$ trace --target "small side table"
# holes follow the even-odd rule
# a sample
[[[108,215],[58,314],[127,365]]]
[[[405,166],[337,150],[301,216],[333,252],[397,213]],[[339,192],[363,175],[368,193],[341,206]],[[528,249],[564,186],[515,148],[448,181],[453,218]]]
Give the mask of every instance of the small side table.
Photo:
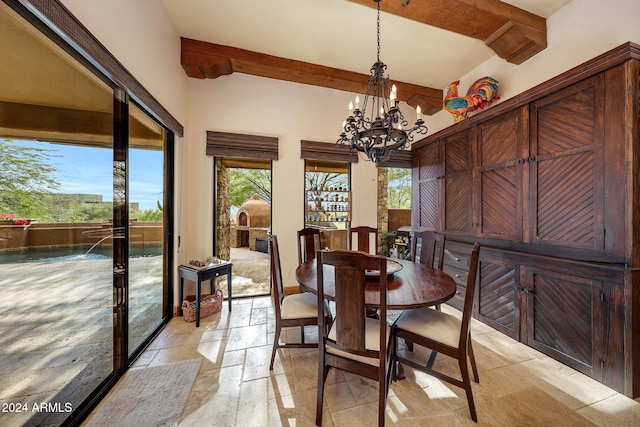
[[[179,295],[180,301],[180,315],[182,315],[181,305],[184,298],[184,279],[190,280],[196,283],[196,327],[199,327],[200,317],[200,308],[201,282],[209,280],[211,283],[211,292],[215,293],[215,278],[221,276],[227,275],[228,299],[229,311],[232,310],[232,262],[222,262],[222,263],[204,267],[198,267],[191,265],[181,265],[178,267],[180,282],[180,291]]]

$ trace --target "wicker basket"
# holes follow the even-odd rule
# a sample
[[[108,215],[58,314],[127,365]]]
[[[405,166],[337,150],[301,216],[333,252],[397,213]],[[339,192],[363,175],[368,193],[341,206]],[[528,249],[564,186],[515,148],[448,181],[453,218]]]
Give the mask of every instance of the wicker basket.
[[[200,298],[200,319],[222,310],[222,303],[224,298],[221,290],[217,290],[215,294],[211,295],[202,295]],[[196,299],[195,295],[185,296],[182,306],[183,317],[185,321],[192,322],[196,320]]]

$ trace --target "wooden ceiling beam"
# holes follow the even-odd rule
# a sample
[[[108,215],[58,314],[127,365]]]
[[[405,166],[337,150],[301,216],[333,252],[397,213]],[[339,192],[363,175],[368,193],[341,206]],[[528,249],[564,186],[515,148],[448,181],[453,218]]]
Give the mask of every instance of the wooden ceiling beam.
[[[498,0],[415,0],[405,7],[402,0],[388,0],[380,2],[381,10],[419,22],[447,30],[470,37],[481,40],[501,57],[511,63],[520,64],[543,50],[547,47],[546,19]],[[377,9],[377,3],[373,0],[351,0],[349,1]]]
[[[366,92],[369,75],[342,70],[295,60],[278,57],[222,45],[185,38],[181,38],[181,63],[188,77],[203,79],[208,78],[215,78],[235,72],[306,84],[341,90],[361,94]],[[399,87],[399,99],[414,107],[420,105],[424,114],[430,115],[434,114],[442,109],[443,90],[397,81],[393,81]]]

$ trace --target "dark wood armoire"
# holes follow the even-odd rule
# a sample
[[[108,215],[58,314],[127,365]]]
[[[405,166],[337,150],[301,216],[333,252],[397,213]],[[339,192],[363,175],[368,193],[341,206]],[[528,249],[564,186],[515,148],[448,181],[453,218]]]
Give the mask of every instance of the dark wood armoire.
[[[457,280],[459,291],[449,304],[461,309],[471,244],[477,240],[482,243],[474,316],[481,321],[628,396],[640,397],[640,45],[627,43],[550,80],[413,144],[413,230],[436,230],[446,234],[445,270]]]

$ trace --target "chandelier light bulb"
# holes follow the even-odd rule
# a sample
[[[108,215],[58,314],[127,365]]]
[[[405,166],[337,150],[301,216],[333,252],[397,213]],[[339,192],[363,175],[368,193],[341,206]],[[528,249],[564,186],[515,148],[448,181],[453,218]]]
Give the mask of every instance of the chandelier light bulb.
[[[417,120],[423,119],[422,118],[422,113],[420,105],[419,104],[416,108]]]
[[[353,104],[351,100],[349,103],[348,110],[349,108],[349,113],[351,114],[353,110]]]
[[[356,96],[355,100],[356,104],[356,109],[359,109],[359,105],[360,101],[359,96]]]

